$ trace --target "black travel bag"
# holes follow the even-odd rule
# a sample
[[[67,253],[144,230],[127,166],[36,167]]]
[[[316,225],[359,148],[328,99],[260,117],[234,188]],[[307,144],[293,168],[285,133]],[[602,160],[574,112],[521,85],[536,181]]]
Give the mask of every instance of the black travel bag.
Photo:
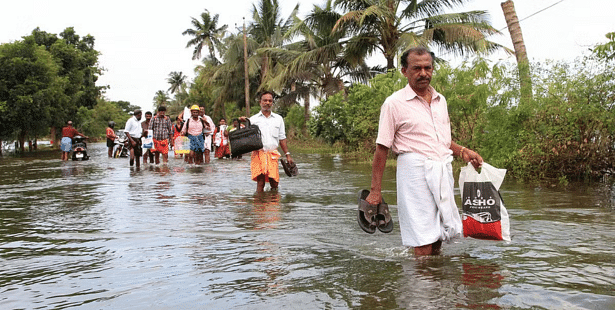
[[[230,145],[232,156],[236,156],[253,151],[258,150],[263,148],[260,129],[257,125],[251,125],[249,119],[247,119],[247,126],[243,128],[237,128],[236,130],[229,132],[229,137]]]

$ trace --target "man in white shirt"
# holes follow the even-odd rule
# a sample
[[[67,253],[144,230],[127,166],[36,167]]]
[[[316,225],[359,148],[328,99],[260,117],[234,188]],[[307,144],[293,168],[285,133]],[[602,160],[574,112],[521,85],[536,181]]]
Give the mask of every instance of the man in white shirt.
[[[251,179],[257,182],[257,191],[262,192],[267,181],[269,182],[272,190],[277,190],[279,182],[279,177],[278,160],[281,156],[277,149],[280,145],[285,154],[286,158],[289,163],[294,163],[287,146],[284,121],[280,115],[272,112],[273,98],[273,93],[269,91],[265,91],[260,96],[259,100],[261,108],[260,112],[250,117],[250,123],[259,127],[263,144],[263,149],[257,151],[253,151],[251,157]],[[246,117],[239,117],[242,122],[246,120]]]
[[[129,118],[126,123],[124,131],[128,139],[128,146],[130,150],[130,166],[134,165],[136,158],[136,167],[139,168],[140,166],[140,158],[142,154],[141,143],[141,136],[143,129],[140,122],[142,114],[141,110],[138,109],[134,111],[133,117]]]

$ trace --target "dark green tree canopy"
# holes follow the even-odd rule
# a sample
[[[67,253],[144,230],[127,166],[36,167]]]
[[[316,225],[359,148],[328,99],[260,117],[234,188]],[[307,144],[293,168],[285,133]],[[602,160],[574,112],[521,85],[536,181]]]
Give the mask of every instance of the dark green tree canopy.
[[[34,29],[31,34],[17,41],[0,45],[0,118],[2,122],[0,136],[11,139],[17,137],[20,141],[49,133],[49,127],[62,127],[68,119],[76,120],[79,108],[92,109],[100,97],[102,87],[95,86],[102,69],[98,67],[99,52],[94,49],[94,37],[87,35],[81,38],[70,26],[58,35],[43,31],[39,28]]]

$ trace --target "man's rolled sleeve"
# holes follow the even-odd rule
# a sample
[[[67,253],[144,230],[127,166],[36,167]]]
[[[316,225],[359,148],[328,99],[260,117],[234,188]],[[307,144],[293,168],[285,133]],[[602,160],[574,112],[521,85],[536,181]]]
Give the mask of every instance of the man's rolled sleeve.
[[[391,148],[393,144],[395,133],[395,121],[394,114],[392,110],[391,105],[385,102],[381,108],[380,116],[379,121],[378,133],[376,143],[384,146],[388,148]]]
[[[278,137],[278,141],[286,139],[285,126],[283,118],[280,117],[280,128]]]

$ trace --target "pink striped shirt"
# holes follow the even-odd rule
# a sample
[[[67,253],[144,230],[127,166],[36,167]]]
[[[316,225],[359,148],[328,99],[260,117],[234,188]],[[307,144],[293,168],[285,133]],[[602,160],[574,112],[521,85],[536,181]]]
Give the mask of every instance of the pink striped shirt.
[[[451,134],[450,121],[445,98],[430,86],[432,93],[432,101],[430,105],[424,99],[417,95],[410,86],[406,84],[406,87],[394,93],[386,99],[381,109],[378,133],[376,143],[392,149],[393,153],[417,153],[433,159],[442,160],[452,153],[450,149],[451,143]]]
[[[182,128],[181,133],[184,134],[186,133],[186,127],[189,121],[188,130],[188,134],[194,136],[201,135],[203,132],[203,124],[200,118],[198,120],[194,120],[192,117],[188,119],[190,120],[185,122]]]

